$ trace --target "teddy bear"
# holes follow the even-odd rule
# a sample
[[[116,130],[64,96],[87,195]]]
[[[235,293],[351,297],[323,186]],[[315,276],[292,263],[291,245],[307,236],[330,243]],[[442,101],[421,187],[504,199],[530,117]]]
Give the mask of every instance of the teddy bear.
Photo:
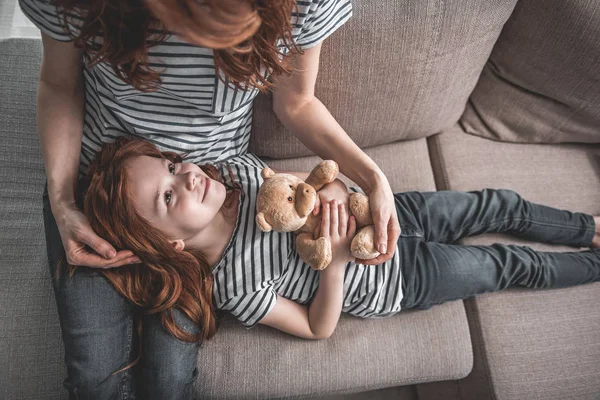
[[[324,160],[314,167],[305,181],[292,174],[276,173],[270,168],[265,168],[260,172],[264,181],[259,189],[256,205],[257,210],[256,223],[261,231],[268,232],[272,230],[279,232],[296,232],[296,249],[301,259],[315,270],[322,270],[328,266],[331,261],[332,255],[331,243],[327,237],[313,238],[313,234],[321,219],[320,215],[315,216],[312,212],[315,206],[318,191],[327,184],[335,180],[339,172],[338,164],[332,160]],[[351,193],[349,197],[349,211],[355,217],[356,225],[356,233],[351,243],[351,252],[354,257],[361,259],[371,259],[377,257],[380,253],[374,248],[374,229],[370,210],[368,197],[361,193]]]

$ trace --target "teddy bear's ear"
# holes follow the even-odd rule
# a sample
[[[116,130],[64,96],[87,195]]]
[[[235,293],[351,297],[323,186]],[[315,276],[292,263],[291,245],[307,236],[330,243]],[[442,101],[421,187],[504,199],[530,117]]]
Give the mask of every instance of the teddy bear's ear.
[[[261,172],[261,175],[264,180],[268,179],[275,175],[275,172],[271,169],[267,167],[268,168],[264,168]]]
[[[260,230],[264,232],[269,232],[272,230],[272,226],[267,222],[264,216],[264,213],[261,212],[256,215],[256,222]]]

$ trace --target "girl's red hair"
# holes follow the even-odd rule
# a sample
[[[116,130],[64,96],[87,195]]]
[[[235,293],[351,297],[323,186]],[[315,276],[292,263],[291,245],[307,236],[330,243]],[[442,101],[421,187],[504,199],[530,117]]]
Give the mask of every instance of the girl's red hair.
[[[177,251],[162,232],[137,213],[131,200],[126,170],[127,164],[133,157],[146,156],[167,159],[174,163],[182,162],[182,157],[172,152],[162,152],[151,142],[129,137],[119,137],[115,142],[105,144],[92,163],[85,178],[78,189],[78,203],[95,233],[107,241],[118,251],[125,249],[131,250],[142,262],[138,264],[100,270],[116,290],[125,298],[137,306],[147,314],[159,314],[163,326],[178,339],[188,342],[201,342],[211,338],[216,332],[216,321],[212,298],[213,278],[211,267],[200,252],[192,250]],[[227,218],[236,218],[236,205],[239,192],[237,188],[226,186],[228,190],[222,210]],[[177,325],[171,312],[175,308],[180,309],[199,329],[198,335],[187,332]],[[201,165],[202,170],[213,179],[223,182],[223,178],[217,168],[211,165]],[[72,276],[77,266],[68,265],[68,273]],[[138,315],[137,327],[141,333],[141,320]],[[129,367],[136,365],[139,357]]]

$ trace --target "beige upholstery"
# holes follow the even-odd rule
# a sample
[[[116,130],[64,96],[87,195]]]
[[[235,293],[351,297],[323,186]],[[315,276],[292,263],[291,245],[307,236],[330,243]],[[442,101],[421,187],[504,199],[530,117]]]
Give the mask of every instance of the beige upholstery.
[[[600,57],[600,9],[596,0],[561,1],[557,0],[537,0],[533,1],[520,1],[497,42],[461,119],[467,132],[498,140],[534,143],[579,142],[600,143]]]
[[[229,317],[225,317],[218,335],[204,345],[199,358],[200,379],[197,386],[201,398],[261,398],[355,392],[422,382],[464,378],[472,369],[471,344],[462,301],[443,304],[426,311],[407,311],[388,318],[376,319],[364,319],[343,315],[333,336],[325,341],[309,341],[293,337],[260,325],[247,332],[240,324]]]
[[[402,141],[365,149],[366,153],[381,166],[389,181],[393,191],[397,192],[413,190],[432,191],[436,190],[426,139],[416,139],[418,140]],[[321,159],[315,156],[281,160],[264,159],[269,165],[280,170],[293,171],[310,171]],[[347,183],[356,187],[355,183],[342,176],[340,177]]]
[[[340,124],[362,148],[399,140],[425,137],[451,126],[457,121],[502,28],[514,8],[516,0],[499,0],[492,2],[473,0],[449,1],[427,0],[415,1],[378,0],[376,1],[353,1],[354,16],[323,45],[320,71],[316,87],[316,95],[328,108]],[[310,154],[281,124],[271,112],[271,98],[261,96],[255,102],[253,143],[250,150],[258,155],[273,158],[287,158]]]
[[[502,293],[483,295],[466,301],[475,355],[474,372],[467,378],[459,382],[420,386],[419,393],[425,398],[435,400],[435,394],[458,387],[463,399],[483,400],[488,399],[597,399],[600,391],[600,282],[568,289],[536,291],[511,289]],[[570,210],[600,215],[600,184],[598,173],[600,146],[580,145],[553,145],[500,143],[466,134],[456,125],[452,130],[429,138],[438,186],[453,190],[474,190],[488,187],[514,189],[529,200]],[[570,247],[538,244],[503,235],[483,235],[463,240],[464,244],[490,244],[496,242],[521,244],[545,251],[578,251]]]

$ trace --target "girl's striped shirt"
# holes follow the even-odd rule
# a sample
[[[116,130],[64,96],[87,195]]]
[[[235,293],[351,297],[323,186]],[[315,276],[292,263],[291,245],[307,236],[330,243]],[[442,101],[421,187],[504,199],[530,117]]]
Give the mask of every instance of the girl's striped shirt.
[[[141,137],[151,141],[163,151],[174,151],[180,154],[188,153],[183,161],[196,163],[219,162],[247,152],[252,122],[252,103],[259,90],[239,90],[222,82],[215,73],[213,50],[189,44],[173,34],[163,43],[149,49],[149,67],[161,71],[162,85],[156,92],[144,93],[121,80],[107,63],[100,63],[89,69],[86,64],[91,58],[89,54],[84,54],[85,109],[80,168],[80,178],[86,172],[89,164],[104,142],[113,142],[117,136],[129,135]],[[297,11],[291,15],[293,39],[300,49],[307,49],[319,43],[347,21],[352,16],[352,5],[350,0],[297,0]],[[21,10],[42,32],[59,41],[74,41],[60,25],[55,6],[44,0],[19,0]],[[74,36],[80,32],[77,24],[82,21],[73,15],[69,22]],[[288,52],[280,42],[280,47],[284,53]],[[263,76],[268,76],[263,67]]]
[[[300,260],[295,250],[295,237],[293,233],[262,232],[255,223],[256,209],[256,199],[259,187],[262,182],[261,171],[266,165],[256,156],[249,154],[228,160],[227,164],[231,167],[235,180],[241,187],[242,192],[235,232],[221,259],[213,269],[214,280],[213,295],[216,307],[230,312],[247,327],[252,327],[271,311],[276,301],[276,294],[302,304],[308,303],[314,296],[319,284],[319,273]],[[360,317],[380,317],[392,315],[400,311],[400,303],[402,299],[402,281],[397,247],[394,256],[385,263],[374,266],[368,266],[351,262],[347,264],[344,279],[344,298],[342,311]],[[223,165],[222,173],[227,183],[232,184]],[[360,191],[360,188],[349,188],[353,191]]]

